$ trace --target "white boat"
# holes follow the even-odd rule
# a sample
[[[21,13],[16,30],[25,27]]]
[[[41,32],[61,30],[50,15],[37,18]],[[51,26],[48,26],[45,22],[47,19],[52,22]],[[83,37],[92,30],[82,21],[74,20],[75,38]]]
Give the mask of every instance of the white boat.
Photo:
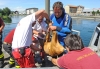
[[[100,22],[96,27],[93,34],[90,42],[88,47],[94,51],[100,56]],[[35,69],[59,69],[59,68],[55,66],[56,67],[49,67],[37,68],[32,68]],[[72,28],[72,32],[74,32],[78,34],[79,35],[80,35],[80,31],[74,30]]]
[[[100,22],[96,27],[93,34],[90,42],[88,47],[94,51],[100,56]]]

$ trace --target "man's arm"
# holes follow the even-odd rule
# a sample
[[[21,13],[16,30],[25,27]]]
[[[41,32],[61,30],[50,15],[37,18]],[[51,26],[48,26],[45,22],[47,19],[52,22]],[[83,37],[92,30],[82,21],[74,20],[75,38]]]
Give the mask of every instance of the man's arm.
[[[0,30],[0,32],[4,29],[5,25],[2,19],[0,18],[1,25]]]
[[[35,30],[33,30],[33,34],[39,35],[38,34],[39,32]]]
[[[52,30],[56,30],[61,32],[59,33],[70,33],[72,28],[72,18],[69,16],[67,21],[65,22],[63,27],[55,26],[50,25],[50,27],[48,27]]]
[[[53,58],[51,60],[53,64],[59,67],[59,65],[57,63],[57,59]]]
[[[72,28],[72,18],[70,16],[69,18],[66,26],[62,27],[60,31],[58,27],[58,31],[62,32],[63,33],[70,33]]]
[[[55,65],[59,67],[58,63],[57,62],[58,59],[52,58],[51,56],[47,56],[48,60],[50,61]]]
[[[45,10],[40,10],[36,12],[35,13],[35,17],[37,20],[39,16],[43,16],[44,17],[48,20],[50,21],[49,17]]]
[[[35,30],[33,30],[33,34],[37,35],[37,37],[42,38],[46,37],[45,36],[44,34],[39,32]]]

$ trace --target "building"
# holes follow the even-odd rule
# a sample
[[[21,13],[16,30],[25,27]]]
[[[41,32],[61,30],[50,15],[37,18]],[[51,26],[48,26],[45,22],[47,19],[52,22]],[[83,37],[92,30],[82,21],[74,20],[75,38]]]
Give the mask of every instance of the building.
[[[78,5],[80,6],[69,5],[65,6],[65,8],[66,13],[67,13],[71,15],[81,14],[84,8],[85,7]]]
[[[31,14],[39,10],[37,9],[39,8],[27,8],[26,10],[26,14]]]
[[[26,14],[26,13],[25,9],[24,11],[19,11],[19,14],[22,15]]]
[[[19,11],[15,11],[14,14],[19,14]]]
[[[84,7],[79,5],[78,7],[77,5],[77,13],[80,13],[78,14],[82,13],[83,9],[84,11]]]
[[[77,6],[70,5],[66,5],[68,6],[65,6],[65,11],[68,13],[76,13],[77,11]]]
[[[93,10],[95,12],[97,12],[99,10],[100,13],[100,8],[96,8],[98,9],[94,8],[92,9],[84,9],[82,13],[84,15],[92,15]],[[99,14],[94,14],[97,15]]]
[[[92,15],[92,13],[93,9],[84,9],[82,12],[82,14],[88,16],[88,15]]]

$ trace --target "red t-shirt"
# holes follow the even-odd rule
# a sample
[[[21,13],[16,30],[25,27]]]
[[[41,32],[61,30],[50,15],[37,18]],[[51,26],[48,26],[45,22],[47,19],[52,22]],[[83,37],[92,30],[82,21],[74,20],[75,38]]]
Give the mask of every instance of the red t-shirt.
[[[94,52],[92,50],[88,48],[83,48],[85,49],[75,51],[71,51],[66,54],[58,59],[57,62],[60,67],[66,69],[100,69],[100,57]]]
[[[4,42],[6,42],[10,44],[12,44],[13,37],[15,29],[13,29],[13,31],[12,29],[4,39]]]

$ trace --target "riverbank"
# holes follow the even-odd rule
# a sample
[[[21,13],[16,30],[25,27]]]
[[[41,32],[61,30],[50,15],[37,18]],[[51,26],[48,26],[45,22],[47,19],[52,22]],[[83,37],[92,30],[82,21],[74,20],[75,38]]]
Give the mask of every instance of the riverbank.
[[[73,18],[77,18],[88,19],[99,19],[100,17],[100,16],[70,16]]]

